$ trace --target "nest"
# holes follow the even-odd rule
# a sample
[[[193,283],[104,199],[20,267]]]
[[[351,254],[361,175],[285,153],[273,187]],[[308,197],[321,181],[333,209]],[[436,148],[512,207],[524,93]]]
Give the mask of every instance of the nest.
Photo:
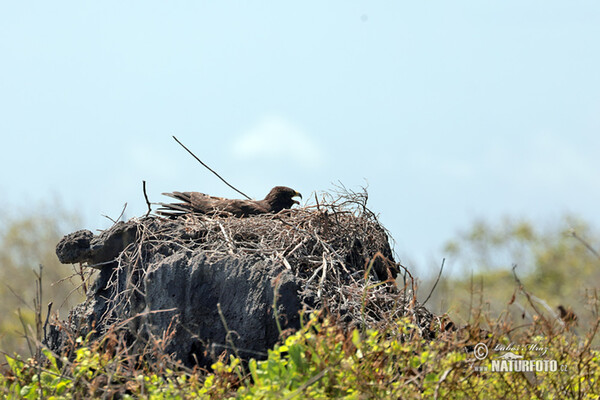
[[[346,325],[377,328],[408,315],[423,330],[430,330],[433,315],[417,304],[414,294],[414,282],[407,269],[394,261],[388,233],[366,205],[368,197],[366,190],[351,192],[343,188],[333,193],[322,193],[319,200],[315,195],[315,204],[278,213],[239,218],[190,214],[173,220],[155,216],[131,220],[128,223],[137,224],[137,240],[126,248],[117,259],[118,267],[114,268],[109,283],[112,288],[110,319],[117,321],[137,310],[130,310],[131,296],[143,295],[142,279],[146,266],[183,250],[192,253],[202,252],[209,263],[234,259],[249,265],[261,260],[293,273],[301,289],[298,295],[307,311],[324,310]],[[137,267],[123,269],[124,265]]]

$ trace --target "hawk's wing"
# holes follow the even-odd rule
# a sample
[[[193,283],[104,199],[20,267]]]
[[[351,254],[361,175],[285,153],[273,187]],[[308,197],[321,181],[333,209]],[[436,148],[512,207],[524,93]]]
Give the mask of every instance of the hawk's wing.
[[[228,213],[230,213],[237,217],[245,217],[251,215],[262,214],[270,212],[269,208],[262,201],[246,200],[228,200],[223,210]]]
[[[157,210],[157,213],[164,216],[175,217],[184,214],[191,213],[213,215],[231,215],[241,217],[269,212],[268,208],[261,201],[245,200],[235,200],[211,196],[197,192],[175,192],[162,194],[181,201],[181,203],[159,203],[162,207]]]

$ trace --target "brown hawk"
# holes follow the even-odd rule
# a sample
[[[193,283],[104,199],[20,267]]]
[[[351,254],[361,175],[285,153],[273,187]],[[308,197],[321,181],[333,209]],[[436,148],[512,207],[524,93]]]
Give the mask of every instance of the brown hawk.
[[[181,215],[190,214],[200,214],[226,216],[245,217],[252,215],[270,213],[277,213],[284,209],[288,209],[299,202],[292,198],[297,196],[302,198],[301,194],[291,188],[283,186],[275,186],[267,195],[264,200],[249,200],[229,199],[211,196],[197,192],[182,192],[164,193],[162,194],[181,201],[181,203],[159,203],[162,207],[157,210],[157,214],[173,218]]]

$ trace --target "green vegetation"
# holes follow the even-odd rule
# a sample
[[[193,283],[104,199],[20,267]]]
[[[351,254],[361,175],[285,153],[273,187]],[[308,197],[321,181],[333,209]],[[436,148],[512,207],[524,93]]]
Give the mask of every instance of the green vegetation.
[[[290,336],[269,352],[268,358],[263,361],[250,360],[246,366],[235,356],[214,363],[212,373],[167,366],[164,362],[144,363],[127,355],[124,348],[108,346],[113,354],[103,344],[82,342],[73,359],[55,356],[45,349],[46,362],[39,363],[8,358],[10,369],[0,380],[0,389],[7,398],[56,399],[113,397],[158,399],[167,398],[217,398],[263,399],[342,398],[352,399],[369,398],[557,398],[596,398],[600,376],[600,352],[589,349],[590,337],[580,339],[565,331],[550,334],[551,325],[539,324],[531,327],[526,336],[529,342],[549,349],[543,358],[556,361],[563,371],[526,373],[520,372],[478,372],[476,366],[490,367],[490,360],[479,361],[473,358],[473,353],[465,351],[465,346],[487,338],[477,337],[464,338],[460,333],[444,334],[434,341],[427,341],[413,334],[414,326],[406,319],[398,321],[385,332],[369,330],[363,333],[357,330],[345,331],[327,319],[321,322],[314,316],[302,330]],[[537,358],[530,350],[524,353],[525,357]],[[509,337],[501,337],[500,343],[509,344]]]

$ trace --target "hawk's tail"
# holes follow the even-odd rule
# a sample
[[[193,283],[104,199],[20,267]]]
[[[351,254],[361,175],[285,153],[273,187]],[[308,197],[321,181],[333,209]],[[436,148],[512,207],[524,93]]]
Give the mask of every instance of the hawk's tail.
[[[184,192],[175,192],[171,193],[162,193],[163,195],[182,201],[182,203],[158,203],[161,207],[156,210],[156,213],[159,215],[171,218],[175,218],[182,215],[186,214],[193,213],[194,209],[191,203],[191,197],[190,193]]]

